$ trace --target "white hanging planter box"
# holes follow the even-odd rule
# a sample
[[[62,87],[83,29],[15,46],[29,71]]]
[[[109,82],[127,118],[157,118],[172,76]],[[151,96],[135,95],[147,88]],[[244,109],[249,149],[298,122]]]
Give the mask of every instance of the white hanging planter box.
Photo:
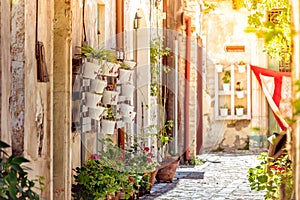
[[[123,63],[129,67],[131,69],[132,69],[136,66],[136,62],[127,60],[124,60]]]
[[[135,87],[133,85],[127,84],[125,84],[121,86],[121,96],[129,97],[133,97],[134,91],[135,91]]]
[[[217,72],[219,73],[223,71],[223,65],[219,64],[216,64],[215,67]]]
[[[238,65],[238,72],[240,73],[244,73],[246,70],[246,65]]]
[[[125,116],[129,116],[133,113],[134,109],[134,106],[133,106],[126,104],[124,104],[124,103],[120,105],[120,113]]]
[[[101,121],[101,129],[102,127],[101,131],[102,133],[111,135],[114,134],[115,127],[116,121],[109,120],[103,119]]]
[[[132,123],[134,121],[136,114],[136,112],[132,112],[129,116],[122,116],[122,120],[127,123]]]
[[[107,85],[107,81],[98,79],[94,79],[96,80],[91,80],[90,91],[92,92],[99,93],[103,93],[104,90]]]
[[[133,70],[120,69],[119,72],[119,83],[121,84],[132,83],[133,81]]]
[[[244,91],[243,90],[241,91],[236,91],[236,94],[237,98],[243,98],[244,96]]]
[[[103,95],[102,101],[104,105],[117,105],[118,101],[118,92],[116,91],[112,91],[104,90]]]
[[[109,62],[104,62],[104,64],[102,66],[102,72],[101,74],[105,76],[109,76],[116,77],[118,76],[118,69],[120,68],[120,64]]]
[[[94,108],[89,107],[88,110],[88,116],[91,118],[96,120],[100,120],[100,119],[103,115],[106,108],[102,106],[98,106],[100,107]]]
[[[230,83],[223,83],[223,90],[226,91],[230,91]]]
[[[220,108],[220,115],[223,116],[227,116],[228,114],[228,108]]]
[[[243,115],[244,109],[245,108],[237,108],[235,109],[236,111],[236,115],[239,116]]]
[[[83,66],[83,77],[85,78],[94,79],[98,76],[97,75],[101,73],[101,67],[98,62],[98,60],[93,60],[93,62],[86,61]]]
[[[89,92],[86,92],[85,94],[86,106],[88,107],[95,108],[100,106],[102,97],[103,95],[98,94]]]

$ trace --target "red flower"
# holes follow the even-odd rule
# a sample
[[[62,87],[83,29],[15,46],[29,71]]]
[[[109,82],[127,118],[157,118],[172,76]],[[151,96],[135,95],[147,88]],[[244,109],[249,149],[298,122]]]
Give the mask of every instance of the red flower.
[[[152,162],[152,159],[151,158],[147,158],[148,163],[149,162]]]
[[[285,168],[274,166],[269,166],[270,169],[273,169],[277,171],[281,171],[285,170]]]
[[[152,153],[147,153],[149,154],[146,156],[151,157],[154,155]]]
[[[132,177],[128,177],[128,180],[132,183],[134,183],[134,178]]]
[[[95,160],[99,160],[100,159],[100,155],[96,154],[92,154],[90,157],[90,159]]]
[[[149,147],[145,147],[144,150],[147,152],[149,152],[150,148],[149,150]]]
[[[124,161],[124,158],[120,156],[120,157],[117,158],[118,161]]]

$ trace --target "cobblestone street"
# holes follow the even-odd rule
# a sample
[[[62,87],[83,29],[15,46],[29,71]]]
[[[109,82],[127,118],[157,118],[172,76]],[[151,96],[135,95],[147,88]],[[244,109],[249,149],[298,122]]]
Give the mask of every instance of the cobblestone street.
[[[214,153],[202,155],[198,157],[205,162],[203,165],[197,166],[179,166],[172,183],[156,183],[152,189],[151,193],[140,198],[145,200],[156,199],[183,199],[201,199],[223,200],[227,199],[234,200],[260,200],[264,199],[264,192],[251,191],[249,185],[247,178],[247,174],[248,168],[257,166],[260,162],[256,159],[257,153],[244,151],[237,153]]]

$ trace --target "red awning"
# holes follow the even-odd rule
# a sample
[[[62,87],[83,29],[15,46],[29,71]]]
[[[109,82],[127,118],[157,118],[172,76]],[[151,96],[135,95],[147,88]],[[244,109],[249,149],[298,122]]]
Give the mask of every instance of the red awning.
[[[251,68],[255,75],[266,97],[270,107],[281,129],[285,131],[290,125],[287,123],[286,118],[292,118],[292,107],[291,103],[292,97],[292,87],[291,72],[281,72],[264,68],[259,67],[251,65]]]

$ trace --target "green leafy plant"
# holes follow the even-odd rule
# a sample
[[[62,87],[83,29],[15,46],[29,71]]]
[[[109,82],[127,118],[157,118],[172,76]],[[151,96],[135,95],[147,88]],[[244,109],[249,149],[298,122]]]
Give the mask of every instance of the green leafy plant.
[[[231,75],[230,71],[225,71],[225,72],[222,78],[224,84],[225,83],[230,83],[230,79]]]
[[[229,108],[227,104],[225,104],[219,107],[222,109],[228,109]]]
[[[159,63],[162,57],[165,56],[169,55],[170,49],[171,48],[166,47],[165,49],[163,46],[163,40],[159,38],[154,38],[150,43],[150,56],[151,76],[152,80],[151,87],[151,91],[150,95],[152,96],[156,96],[160,95],[159,84],[160,81],[161,67]],[[169,68],[167,67],[165,67],[163,68],[165,73],[169,72]]]
[[[72,195],[74,199],[104,199],[109,195],[121,192],[125,194],[125,199],[129,199],[133,195],[140,190],[148,190],[150,186],[149,177],[149,173],[154,171],[158,164],[152,160],[152,156],[153,156],[148,147],[142,148],[136,143],[128,149],[121,149],[116,145],[114,145],[112,140],[108,138],[99,140],[101,147],[98,154],[93,154],[89,160],[82,166],[75,169],[74,182],[72,186]]]
[[[278,1],[276,0],[262,1],[252,0],[248,0],[249,7],[252,11],[252,13],[248,18],[248,26],[244,32],[251,33],[255,33],[259,38],[264,38],[265,42],[264,47],[264,51],[272,58],[274,58],[279,61],[284,61],[289,62],[291,59],[292,51],[292,47],[291,28],[290,11],[290,7],[289,0]],[[266,21],[265,17],[264,12],[268,12],[273,10],[278,11],[277,16],[273,17],[271,21]]]
[[[266,152],[263,152],[258,158],[261,164],[253,168],[249,168],[248,173],[248,180],[250,183],[251,190],[261,191],[262,190],[266,190],[265,199],[273,200],[274,199],[280,199],[280,192],[285,192],[286,199],[290,199],[293,189],[293,182],[292,165],[289,159],[287,154],[282,155],[282,156],[275,160],[272,157],[268,157]],[[283,191],[279,188],[284,188]]]
[[[204,2],[204,13],[207,14],[208,14],[216,9],[217,6],[216,3],[212,2]]]
[[[117,56],[113,51],[109,50],[106,49],[102,47],[103,48],[96,49],[90,46],[77,46],[81,51],[81,57],[92,58],[96,59],[100,62],[104,60],[109,61],[107,62],[119,63],[118,59],[117,61]]]
[[[37,179],[31,180],[28,177],[28,172],[29,168],[22,166],[30,161],[25,158],[20,156],[8,155],[3,149],[11,147],[7,143],[0,141],[0,151],[2,155],[0,159],[0,199],[10,199],[14,200],[21,199],[27,199],[38,200],[39,196],[34,190],[36,182],[40,182],[40,186],[44,185],[43,181],[44,179],[42,176]],[[40,190],[43,191],[41,186]]]
[[[112,107],[108,107],[110,108],[106,108],[106,110],[104,112],[107,114],[103,116],[103,119],[112,120],[110,121],[115,121],[116,120],[116,116]]]
[[[235,108],[244,108],[244,106],[242,105],[235,105]]]

